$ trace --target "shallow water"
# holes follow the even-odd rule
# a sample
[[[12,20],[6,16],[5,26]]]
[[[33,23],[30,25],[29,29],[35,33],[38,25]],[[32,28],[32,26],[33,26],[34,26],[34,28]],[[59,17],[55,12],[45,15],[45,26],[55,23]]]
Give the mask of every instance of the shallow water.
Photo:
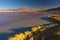
[[[30,12],[31,13],[27,12],[20,13],[18,12],[0,12],[0,32],[7,32],[11,30],[12,29],[17,28],[28,27],[33,26],[40,25],[48,23],[51,23],[45,20],[43,20],[39,17],[43,16],[47,16],[49,15],[45,13],[41,13],[35,12],[36,13]]]

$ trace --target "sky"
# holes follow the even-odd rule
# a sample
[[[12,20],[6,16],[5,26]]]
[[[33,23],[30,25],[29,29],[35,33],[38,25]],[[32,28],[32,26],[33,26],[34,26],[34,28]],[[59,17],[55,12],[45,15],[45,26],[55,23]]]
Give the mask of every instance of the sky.
[[[60,7],[60,0],[0,0],[0,9],[9,9],[10,8],[15,9],[23,7],[30,8],[40,9],[43,8],[49,8]]]

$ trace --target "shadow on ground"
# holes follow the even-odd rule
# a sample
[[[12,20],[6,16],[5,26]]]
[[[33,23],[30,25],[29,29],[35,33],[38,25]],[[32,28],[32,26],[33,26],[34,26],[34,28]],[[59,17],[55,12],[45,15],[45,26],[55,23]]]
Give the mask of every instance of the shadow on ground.
[[[56,34],[56,32],[60,31],[59,27],[60,29],[60,25],[57,26],[48,28],[47,28],[43,31],[37,31],[33,33],[32,32],[34,39],[35,40],[42,40],[42,37],[44,37],[44,40],[60,40],[60,35]],[[16,34],[18,34],[26,31],[31,30],[32,27],[25,27],[23,28],[14,29],[10,30],[13,32],[9,33],[0,33],[0,40],[8,40],[8,38],[15,35]],[[38,36],[38,34],[39,34],[39,35]]]
[[[9,33],[5,33],[7,32],[0,33],[0,40],[8,40],[8,38],[15,35],[15,34],[22,33],[26,31],[32,30],[31,29],[31,27],[26,27],[22,28],[19,28],[10,30],[13,32]]]
[[[46,16],[42,17],[39,17],[42,19],[52,23],[55,23],[55,21],[50,19]]]

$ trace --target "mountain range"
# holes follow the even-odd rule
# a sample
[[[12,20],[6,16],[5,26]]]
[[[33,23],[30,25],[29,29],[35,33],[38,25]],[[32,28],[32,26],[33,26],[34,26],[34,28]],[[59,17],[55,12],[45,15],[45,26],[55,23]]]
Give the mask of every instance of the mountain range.
[[[12,9],[0,10],[0,12],[38,12],[45,11],[49,12],[47,11],[54,12],[60,12],[60,7],[48,9],[44,10],[40,9],[41,10],[35,9],[26,8],[22,7],[23,8],[13,9]]]
[[[60,11],[60,7],[56,7],[58,8],[52,8],[44,11],[54,11],[57,12],[55,11],[59,12]]]
[[[12,9],[0,10],[0,12],[34,12],[39,11],[37,9],[33,9],[27,8],[19,8],[17,9]]]

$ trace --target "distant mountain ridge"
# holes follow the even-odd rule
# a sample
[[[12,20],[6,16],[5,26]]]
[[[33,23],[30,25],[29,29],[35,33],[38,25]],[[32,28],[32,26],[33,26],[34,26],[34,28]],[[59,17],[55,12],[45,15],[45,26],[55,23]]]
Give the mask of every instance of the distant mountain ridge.
[[[25,8],[20,8],[16,9],[12,9],[0,10],[0,12],[37,12],[39,10],[35,9]]]
[[[54,8],[46,10],[44,11],[60,11],[60,7],[56,7],[58,8]]]

